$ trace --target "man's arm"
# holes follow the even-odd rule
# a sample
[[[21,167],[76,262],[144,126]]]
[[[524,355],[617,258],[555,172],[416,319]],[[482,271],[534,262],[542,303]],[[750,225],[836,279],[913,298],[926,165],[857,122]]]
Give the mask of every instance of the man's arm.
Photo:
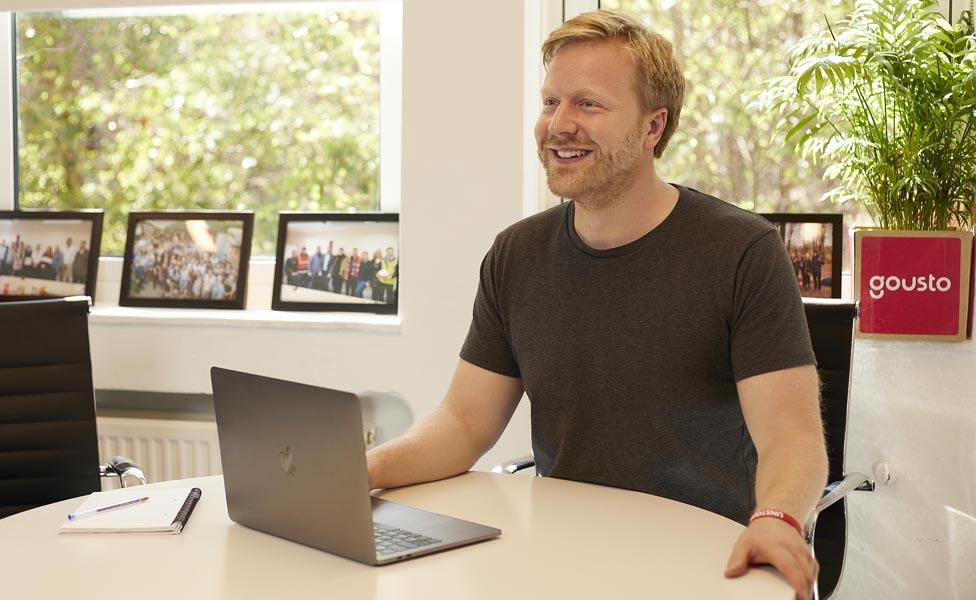
[[[367,460],[370,489],[389,488],[446,478],[467,471],[498,439],[511,418],[523,393],[521,380],[489,371],[460,359],[447,394],[442,401],[403,435],[368,452]]]
[[[745,421],[757,449],[758,459],[756,486],[757,509],[768,508],[781,510],[795,517],[802,526],[820,498],[826,483],[828,468],[819,399],[819,380],[814,366],[810,365],[762,374],[739,381],[737,388]],[[803,539],[789,524],[774,518],[763,518],[753,521],[735,544],[725,575],[733,577],[746,573],[749,564],[770,564],[779,570],[794,588],[798,598],[808,598],[818,572],[818,567]]]

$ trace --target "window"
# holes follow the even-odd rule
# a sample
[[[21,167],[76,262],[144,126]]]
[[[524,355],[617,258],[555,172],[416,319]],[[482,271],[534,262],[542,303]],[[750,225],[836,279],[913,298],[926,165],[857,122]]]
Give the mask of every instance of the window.
[[[398,167],[381,174],[381,159],[390,154],[396,159],[399,122],[399,70],[401,3],[384,2],[214,6],[17,13],[16,22],[18,206],[24,208],[105,208],[104,254],[122,254],[128,211],[179,208],[255,211],[253,255],[274,255],[278,210],[372,211],[399,207]]]
[[[756,212],[843,212],[861,217],[864,210],[854,206],[838,206],[820,201],[823,194],[836,186],[836,182],[823,179],[823,168],[798,158],[791,146],[782,146],[783,129],[773,117],[749,108],[750,99],[762,89],[766,80],[786,73],[789,48],[802,37],[824,29],[826,16],[832,24],[853,8],[854,0],[818,0],[814,2],[784,2],[780,0],[717,0],[704,4],[690,0],[601,0],[600,7],[627,11],[642,16],[649,25],[672,42],[684,65],[687,88],[679,125],[658,167],[664,179],[686,184]]]

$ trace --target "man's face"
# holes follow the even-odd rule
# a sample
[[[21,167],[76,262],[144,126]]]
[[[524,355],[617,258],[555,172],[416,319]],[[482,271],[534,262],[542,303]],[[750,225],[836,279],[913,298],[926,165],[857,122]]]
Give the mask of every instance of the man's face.
[[[663,128],[662,108],[645,115],[634,87],[635,63],[628,50],[615,42],[580,42],[564,45],[553,56],[541,91],[542,109],[535,130],[539,156],[547,174],[548,185],[554,194],[575,200],[586,209],[604,207],[630,185],[641,170],[653,168],[652,150]]]

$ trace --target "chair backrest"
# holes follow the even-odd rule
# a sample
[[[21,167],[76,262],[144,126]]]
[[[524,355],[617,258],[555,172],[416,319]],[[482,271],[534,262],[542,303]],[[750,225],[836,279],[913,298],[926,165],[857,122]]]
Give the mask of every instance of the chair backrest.
[[[853,301],[804,298],[804,306],[812,343],[822,384],[821,396],[829,465],[829,482],[840,481],[844,475],[844,453],[852,351],[855,321],[857,316],[857,305]],[[818,518],[814,543],[816,555],[821,567],[818,583],[821,598],[828,598],[840,579],[846,543],[846,525],[845,502],[841,501],[823,511]]]
[[[19,302],[0,303],[0,518],[37,506],[89,493],[100,488],[96,426],[87,319],[89,306],[87,297]]]

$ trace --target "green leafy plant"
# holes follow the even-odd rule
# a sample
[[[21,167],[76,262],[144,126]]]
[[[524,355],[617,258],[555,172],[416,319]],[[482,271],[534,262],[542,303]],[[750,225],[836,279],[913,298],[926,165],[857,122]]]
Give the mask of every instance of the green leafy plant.
[[[791,51],[789,74],[771,80],[754,105],[779,114],[786,141],[792,143],[803,158],[828,164],[825,176],[839,180],[840,185],[825,196],[838,202],[855,201],[865,205],[883,229],[940,230],[972,226],[976,185],[976,47],[972,14],[968,12],[953,26],[935,10],[935,0],[858,0],[852,13],[820,35],[804,38]]]

